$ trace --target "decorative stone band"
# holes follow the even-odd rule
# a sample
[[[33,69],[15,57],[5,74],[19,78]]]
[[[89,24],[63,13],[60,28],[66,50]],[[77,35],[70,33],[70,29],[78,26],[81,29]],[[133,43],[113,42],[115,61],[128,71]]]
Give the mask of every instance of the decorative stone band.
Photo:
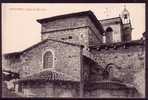
[[[90,82],[87,84],[86,84],[85,88],[86,86],[85,90],[88,91],[92,91],[99,90],[99,91],[103,90],[110,91],[111,96],[112,95],[116,95],[118,97],[124,94],[120,94],[121,92],[121,91],[126,93],[126,95],[124,96],[131,97],[139,97],[140,95],[138,91],[137,90],[134,85],[129,84],[115,81],[107,80],[103,80],[101,81],[94,81]],[[117,92],[114,92],[115,91]]]
[[[46,71],[42,71],[38,73],[32,74],[34,75],[27,76],[23,78],[17,80],[16,83],[20,82],[33,81],[59,81],[57,80],[64,81],[72,81],[76,82],[79,81],[77,78],[67,75],[64,73],[58,72],[54,70],[44,70]]]
[[[98,46],[94,45],[89,46],[90,49],[95,49],[99,51],[102,49],[103,49],[107,50],[111,48],[116,49],[121,48],[125,48],[125,49],[131,46],[139,45],[144,46],[144,42],[146,41],[142,40],[132,40],[134,41],[123,42],[111,43],[107,43],[99,44]]]
[[[95,88],[95,87],[101,89],[123,89],[130,88],[134,88],[134,85],[124,83],[116,81],[107,80],[104,80],[100,81],[93,81],[88,83],[88,87],[90,84],[90,86],[95,86],[90,88],[92,89]],[[92,84],[93,84],[94,85],[92,85]]]

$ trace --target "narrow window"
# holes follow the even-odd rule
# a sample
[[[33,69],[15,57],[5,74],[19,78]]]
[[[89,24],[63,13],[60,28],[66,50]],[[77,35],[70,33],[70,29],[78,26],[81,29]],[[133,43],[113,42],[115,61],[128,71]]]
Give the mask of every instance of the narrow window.
[[[127,14],[125,14],[124,17],[124,19],[127,19]]]
[[[106,43],[111,43],[113,40],[113,29],[110,27],[109,26],[106,30]]]
[[[46,68],[52,68],[53,66],[53,56],[52,52],[48,51],[44,54],[43,59],[43,66],[44,70]]]
[[[69,39],[72,39],[72,36],[69,36]]]

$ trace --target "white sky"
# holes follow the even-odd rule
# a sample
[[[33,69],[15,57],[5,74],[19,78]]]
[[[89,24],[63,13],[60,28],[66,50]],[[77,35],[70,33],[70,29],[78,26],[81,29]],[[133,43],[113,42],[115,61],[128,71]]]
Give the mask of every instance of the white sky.
[[[28,3],[23,4],[19,3],[15,4],[7,3],[8,4],[4,3],[2,5],[2,53],[15,52],[23,50],[27,48],[40,41],[41,39],[40,40],[41,25],[35,20],[38,19],[45,18],[58,15],[76,12],[89,10],[93,11],[96,16],[98,20],[115,17],[118,17],[121,13],[124,7],[123,3],[96,3],[74,3],[76,4],[68,3],[64,3],[58,4],[60,3],[52,4],[43,4],[45,3],[39,4],[40,3],[34,4]],[[125,3],[126,7],[130,13],[131,23],[132,21],[132,26],[134,29],[132,33],[132,38],[133,40],[142,38],[142,34],[145,30],[145,4],[143,3]]]

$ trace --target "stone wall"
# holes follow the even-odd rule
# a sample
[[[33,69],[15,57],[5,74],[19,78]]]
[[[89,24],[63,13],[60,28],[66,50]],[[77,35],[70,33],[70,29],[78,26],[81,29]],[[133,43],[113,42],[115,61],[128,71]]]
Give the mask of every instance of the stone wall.
[[[122,35],[123,39],[122,37],[123,41],[131,41],[132,39],[132,28],[131,23],[128,24],[124,24],[123,27],[123,31],[124,35],[123,33]]]
[[[53,97],[54,96],[53,91],[53,84],[50,84],[46,82],[43,84],[42,82],[42,84],[39,82],[27,82],[23,84],[22,89],[22,93],[23,93],[25,97]]]
[[[35,81],[33,82],[29,81],[25,83],[24,83],[22,87],[22,92],[20,93],[24,94],[24,97],[54,97],[58,98],[65,97],[63,98],[71,97],[76,98],[80,97],[79,90],[79,82],[73,82],[53,81]],[[138,95],[139,95],[135,89],[126,87],[116,83],[110,83],[107,82],[103,83],[87,84],[84,92],[83,97],[94,98],[117,98],[134,97],[138,97]]]
[[[55,93],[55,97],[72,97],[76,98],[79,97],[79,83],[77,82],[78,83],[72,82],[55,82],[54,85]]]
[[[91,44],[101,43],[102,41],[102,36],[99,31],[95,26],[89,17],[85,16],[86,17],[75,17],[63,19],[59,19],[54,21],[51,21],[46,23],[42,23],[42,37],[41,35],[42,40],[44,40],[48,38],[50,38],[60,40],[66,41],[74,43],[86,45]],[[69,38],[69,36],[71,37],[73,38]],[[89,40],[90,38],[90,42]],[[89,42],[91,43],[88,43]]]
[[[71,43],[79,44],[83,45],[81,44],[86,45],[88,45],[88,32],[89,28],[87,27],[81,27],[81,28],[66,30],[57,31],[45,33],[42,35],[42,39],[44,40],[48,38],[53,39],[59,40]],[[83,38],[82,36],[83,33]]]
[[[102,41],[103,38],[100,33],[100,35],[99,35],[94,32],[91,28],[89,28],[88,32],[89,38],[88,36],[89,45],[97,45],[101,44],[103,40]]]
[[[130,97],[128,98],[135,97],[139,97],[135,94],[137,93],[134,93],[134,91],[129,92],[131,91],[127,89],[93,89],[95,90],[87,91],[86,90],[85,97],[92,98],[126,98]]]
[[[80,53],[81,47],[77,46],[71,46],[73,45],[63,43],[50,40],[49,40],[42,43],[28,50],[25,50],[21,56],[21,61],[22,59],[21,65],[22,69],[21,73],[21,77],[42,71],[46,69],[43,69],[43,56],[45,52],[51,50],[49,51],[53,52],[53,69],[57,70],[57,71],[65,73],[65,74],[73,76],[79,80],[80,78]]]
[[[46,23],[42,23],[42,30],[43,34],[45,32],[55,31],[65,29],[71,29],[81,27],[83,27],[87,25],[87,21],[86,21],[88,17],[86,16],[82,17],[72,17],[61,19],[59,19],[47,22]]]
[[[62,81],[58,82],[54,81],[55,82],[44,82],[44,84],[42,80],[42,82],[33,82],[33,84],[30,80],[30,82],[27,82],[23,84],[23,89],[22,93],[23,93],[25,97],[57,97],[55,98],[62,97],[79,97],[78,87],[78,83],[68,82],[60,82]]]
[[[112,76],[118,80],[119,81],[124,82],[122,83],[127,83],[135,86],[138,91],[139,92],[140,92],[143,97],[145,95],[144,90],[145,92],[145,67],[144,65],[145,61],[144,54],[145,56],[144,46],[138,45],[133,45],[135,46],[130,46],[126,48],[123,47],[123,46],[116,49],[112,48],[106,49],[97,50],[95,49],[89,50],[91,51],[84,54],[86,56],[90,56],[88,57],[98,63],[98,67],[100,66],[105,68],[108,64],[113,64],[113,70],[111,70]],[[96,79],[98,78],[94,78],[94,80],[94,81],[98,81]],[[95,76],[97,77],[97,75]],[[116,68],[117,67],[119,68]],[[98,74],[99,76],[99,73]]]
[[[92,82],[88,82],[90,83],[86,84],[85,89],[85,94],[84,92],[85,97],[100,98],[125,98],[138,97],[140,96],[139,92],[134,88],[136,87],[133,87],[127,84],[119,82],[107,80],[102,80],[104,81]]]
[[[91,59],[86,57],[87,56],[83,56],[83,78],[86,83],[89,82],[96,80],[102,80],[103,79],[102,74],[102,70],[101,66],[97,66],[99,65]]]
[[[99,28],[98,30],[89,18],[88,17],[87,21],[89,28],[90,26],[90,32],[91,30],[90,34],[91,32],[93,33],[88,35],[91,36],[92,36],[98,39],[99,41],[99,43],[103,41],[103,36],[101,34]],[[99,21],[99,23],[100,23],[100,22]],[[102,26],[102,28],[103,28],[103,27]],[[103,34],[103,33],[102,32],[102,34]]]
[[[122,26],[121,19],[120,18],[116,18],[116,19],[105,20],[101,20],[100,22],[102,25],[105,31],[106,31],[106,29],[110,27],[111,29],[112,27],[113,33],[112,31],[112,36],[113,42],[121,42],[122,40],[122,34],[123,34],[122,30]]]
[[[2,55],[2,69],[7,70],[14,72],[19,73],[19,72],[21,68],[21,60],[19,54],[17,55],[8,55],[10,54],[6,55],[4,55],[6,54]]]

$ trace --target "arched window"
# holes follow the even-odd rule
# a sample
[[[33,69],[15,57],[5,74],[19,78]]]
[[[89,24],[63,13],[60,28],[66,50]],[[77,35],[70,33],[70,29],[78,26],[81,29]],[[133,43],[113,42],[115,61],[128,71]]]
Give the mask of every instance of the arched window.
[[[105,33],[106,39],[106,43],[111,43],[113,40],[113,29],[110,27],[109,26],[106,30],[106,35]]]
[[[53,55],[51,51],[47,51],[43,56],[43,66],[44,70],[46,68],[52,68],[53,66]]]
[[[113,29],[110,27],[109,26],[106,30],[106,32],[113,32]]]

